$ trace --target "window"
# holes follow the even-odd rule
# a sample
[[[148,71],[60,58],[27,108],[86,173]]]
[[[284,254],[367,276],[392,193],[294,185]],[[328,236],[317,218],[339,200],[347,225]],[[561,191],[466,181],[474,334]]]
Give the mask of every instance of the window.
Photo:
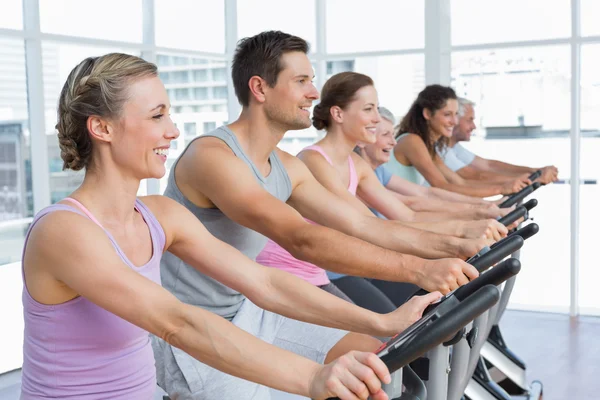
[[[349,71],[354,71],[354,60],[344,60],[342,61],[329,61],[325,64],[327,69],[326,72],[327,76],[329,77],[340,72]]]
[[[169,47],[177,49],[193,50],[217,53],[225,53],[224,0],[155,0],[155,25],[156,45],[163,47]],[[115,12],[113,7],[110,12]]]
[[[0,14],[0,28],[15,29],[23,29],[23,9],[22,0],[4,0],[2,6],[2,11]]]
[[[424,9],[424,0],[407,0],[403,1],[373,0],[369,1],[368,6],[350,6],[347,0],[326,0],[327,9],[326,14],[327,18],[326,35],[328,53],[351,53],[365,51],[398,50],[424,47]]]
[[[173,58],[172,56],[173,62],[173,64],[177,66],[182,66],[191,64],[190,59],[186,57],[174,56]]]
[[[208,88],[202,87],[198,88],[194,88],[194,99],[197,100],[207,100],[208,98]]]
[[[280,30],[287,33],[301,37],[309,43],[312,51],[316,51],[316,27],[315,0],[304,1],[300,3],[294,3],[290,8],[290,1],[272,0],[237,0],[237,14],[238,38],[242,38],[252,36],[267,30]]]
[[[407,111],[419,92],[425,86],[424,69],[424,55],[413,55],[386,56],[376,57],[361,57],[351,60],[328,62],[328,79],[330,76],[329,72],[337,73],[347,71],[352,71],[366,74],[372,78],[378,91],[379,104],[387,108],[397,116],[401,116]]]
[[[5,194],[14,193],[17,188],[18,184],[17,171],[13,168],[11,169],[0,169],[0,196],[3,196]],[[11,196],[10,199],[12,203],[7,206],[7,202],[3,205],[11,211],[18,211],[19,207],[18,196]]]
[[[170,83],[180,84],[183,83],[188,83],[189,81],[188,75],[188,71],[173,71],[175,72],[171,72],[170,77],[171,78]]]
[[[179,101],[184,100],[190,100],[189,91],[188,89],[175,89],[175,100]]]
[[[596,0],[580,0],[580,8],[581,32],[582,36],[600,35],[600,27],[598,24],[598,15],[600,15],[600,3]]]
[[[142,43],[142,0],[103,0],[102,5],[93,7],[93,15],[90,10],[90,2],[78,0],[39,0],[40,12],[40,25],[42,32],[64,35]]]
[[[580,229],[578,237],[580,254],[580,286],[579,299],[582,313],[600,315],[600,310],[595,283],[600,280],[596,250],[596,222],[600,217],[600,211],[597,205],[600,198],[600,161],[598,157],[600,150],[600,118],[598,114],[600,107],[600,44],[582,45],[581,84],[581,117],[580,176],[582,180],[580,188]]]
[[[170,80],[170,73],[166,72],[159,72],[159,77],[162,81],[164,85],[165,84],[171,83]]]
[[[194,81],[199,82],[206,82],[208,79],[208,74],[206,69],[202,69],[200,70],[195,70],[193,71]]]
[[[525,47],[486,51],[456,52],[452,54],[452,84],[458,95],[474,101],[477,130],[470,142],[464,144],[480,157],[501,160],[518,165],[541,166],[553,164],[559,167],[561,178],[568,178],[570,174],[569,132],[570,124],[570,67],[569,46]],[[568,185],[550,185],[535,193],[540,205],[535,209],[535,217],[544,223],[543,229],[528,242],[521,253],[521,262],[525,267],[521,271],[511,298],[511,304],[516,307],[566,311],[569,305],[570,209],[570,191]],[[539,276],[544,276],[542,284]]]
[[[216,129],[216,123],[214,122],[204,122],[203,125],[203,132],[206,133],[210,132]]]
[[[9,142],[1,144],[3,145],[0,148],[0,164],[8,163],[12,163],[12,164],[16,163],[16,157],[17,151],[16,147],[17,142]]]
[[[196,123],[192,122],[190,123],[184,123],[184,134],[187,136],[196,136],[197,132],[196,131]]]
[[[33,211],[33,206],[31,172],[31,158],[29,140],[29,117],[28,108],[24,42],[20,40],[0,38],[0,104],[0,265],[20,260],[25,231],[30,221]]]
[[[224,68],[216,68],[218,69],[213,69],[213,80],[216,81],[226,81],[227,78],[226,73],[226,69]]]
[[[571,17],[570,0],[557,0],[550,2],[543,0],[507,0],[500,2],[492,2],[476,0],[451,0],[451,36],[453,45],[461,45],[546,39],[555,38],[565,38],[571,36]]]
[[[524,135],[567,135],[570,124],[570,100],[568,94],[570,90],[570,73],[569,50],[566,46],[554,47],[492,50],[472,52],[455,52],[452,57],[452,72],[453,86],[459,94],[478,103],[478,112],[483,120],[480,125],[486,126],[488,136],[503,135],[502,127],[508,127],[514,134],[519,126]]]
[[[173,61],[171,56],[165,55],[157,55],[157,66],[161,67],[166,66],[172,65],[172,63]]]
[[[227,87],[215,87],[213,88],[214,92],[214,98],[217,99],[227,99],[227,95],[228,91],[227,92]]]

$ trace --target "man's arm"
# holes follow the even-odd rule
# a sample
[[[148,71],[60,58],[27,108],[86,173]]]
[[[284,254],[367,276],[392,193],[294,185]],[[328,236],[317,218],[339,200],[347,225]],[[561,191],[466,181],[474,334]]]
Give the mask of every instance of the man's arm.
[[[558,169],[552,165],[539,168],[533,168],[522,166],[512,164],[496,160],[485,159],[476,155],[471,165],[475,169],[484,173],[491,173],[500,174],[511,177],[520,176],[528,176],[536,171],[541,170],[542,175],[536,180],[544,184],[552,183],[558,179]]]
[[[469,180],[484,181],[490,183],[504,183],[513,180],[515,176],[520,176],[526,178],[528,177],[528,174],[519,174],[515,175],[511,174],[505,174],[492,171],[485,170],[481,170],[475,167],[473,163],[456,171],[456,173],[465,179]]]
[[[523,175],[529,175],[541,169],[542,175],[536,180],[544,184],[552,183],[558,179],[558,169],[552,165],[539,168],[533,168],[511,164],[496,160],[492,160],[486,159],[476,156],[472,164],[473,167],[478,169],[478,170],[507,175],[513,177]]]
[[[530,174],[538,170],[536,169],[523,166],[520,166],[496,160],[491,160],[476,156],[472,163],[470,165],[475,169],[480,171],[506,175],[512,176],[516,176],[526,174]]]
[[[390,336],[400,332],[413,322],[413,316],[422,313],[423,309],[415,309],[422,304],[409,304],[393,313],[381,315],[347,302],[287,272],[274,268],[265,267],[256,263],[231,246],[215,238],[206,229],[190,212],[181,205],[172,200],[162,196],[144,197],[144,201],[154,213],[166,232],[166,249],[201,272],[233,289],[242,293],[261,308],[298,320],[319,325],[377,336]]]
[[[505,182],[493,182],[489,183],[476,180],[469,180],[465,179],[445,165],[441,158],[436,157],[434,163],[439,170],[452,185],[457,185],[475,193],[486,193],[488,194],[481,197],[487,197],[496,194],[510,194],[515,193],[527,186],[531,182],[525,177],[513,178]]]
[[[366,220],[378,221],[377,218],[362,215],[318,184],[300,160],[280,151],[284,161],[293,159],[293,171],[288,170],[294,186],[291,204],[311,204],[306,216],[319,223],[331,226],[335,229],[307,223],[294,208],[271,195],[258,184],[247,165],[236,157],[222,141],[212,138],[203,138],[195,141],[177,165],[177,169],[185,167],[191,179],[186,181],[186,191],[194,190],[193,196],[205,196],[231,219],[270,238],[297,258],[315,264],[332,271],[356,276],[375,277],[379,279],[415,283],[419,285],[428,285],[431,290],[437,290],[422,273],[433,262],[382,248],[348,235],[367,236],[374,242],[383,242],[391,247],[414,248],[413,239],[424,240],[418,237],[405,240],[385,237],[377,223],[374,228]],[[439,254],[454,252],[462,255],[476,253],[485,243],[462,240],[462,246],[448,246],[430,251]],[[317,186],[316,192],[301,190],[307,178],[311,182],[308,186]],[[449,267],[440,266],[429,272],[434,275],[446,273]],[[303,171],[302,177],[297,178],[296,167]],[[304,195],[312,199],[303,201]],[[460,261],[451,259],[451,264]],[[461,263],[461,268],[469,268]],[[432,234],[422,233],[426,237]]]

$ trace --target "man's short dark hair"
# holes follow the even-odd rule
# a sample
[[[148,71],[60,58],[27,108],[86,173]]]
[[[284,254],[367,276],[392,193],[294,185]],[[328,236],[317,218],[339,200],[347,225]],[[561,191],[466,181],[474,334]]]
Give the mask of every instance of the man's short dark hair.
[[[232,78],[237,98],[242,106],[249,106],[250,94],[248,83],[252,76],[258,76],[265,80],[270,87],[274,87],[277,81],[278,76],[283,68],[281,61],[282,55],[288,52],[300,51],[307,54],[309,50],[309,45],[304,39],[279,31],[266,31],[251,37],[243,38],[238,42],[232,65]]]

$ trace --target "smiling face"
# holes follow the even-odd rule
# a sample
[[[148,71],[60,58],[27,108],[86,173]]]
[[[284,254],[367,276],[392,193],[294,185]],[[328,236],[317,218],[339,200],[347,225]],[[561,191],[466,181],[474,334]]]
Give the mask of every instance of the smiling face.
[[[355,93],[354,98],[344,109],[339,109],[341,120],[341,126],[343,134],[357,143],[375,143],[376,139],[376,128],[381,119],[377,109],[377,92],[375,88],[369,85],[361,88]]]
[[[170,103],[164,86],[157,76],[138,79],[132,82],[128,89],[128,98],[123,107],[120,119],[113,125],[115,129],[110,148],[111,157],[120,170],[139,179],[154,178],[162,178],[166,172],[165,165],[171,141],[179,137],[179,132],[169,116]]]
[[[390,156],[396,143],[394,136],[393,123],[383,117],[376,127],[376,139],[375,143],[366,144],[363,148],[366,155],[371,164],[378,166],[389,161]]]
[[[311,127],[310,111],[313,101],[319,99],[319,94],[313,83],[314,74],[312,66],[306,54],[299,52],[288,52],[283,55],[280,61],[283,67],[277,78],[274,88],[266,86],[264,108],[267,118],[271,121],[283,126],[285,130],[296,130]]]
[[[436,140],[443,136],[450,138],[457,123],[458,101],[454,99],[448,99],[443,107],[432,114],[430,110],[426,109],[424,111],[424,117],[427,119],[433,139]]]
[[[457,142],[462,141],[469,141],[471,137],[472,132],[476,129],[474,109],[472,105],[470,104],[464,106],[464,115],[458,119],[459,121],[454,130],[453,137]]]

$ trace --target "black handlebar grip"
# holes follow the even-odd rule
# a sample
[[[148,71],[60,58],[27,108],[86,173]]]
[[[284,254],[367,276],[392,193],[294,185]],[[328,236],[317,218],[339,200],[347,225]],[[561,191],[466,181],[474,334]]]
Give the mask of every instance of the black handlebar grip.
[[[542,172],[542,170],[537,170],[528,177],[529,180],[532,181],[536,180],[537,179],[541,176]]]
[[[541,184],[538,182],[536,182],[524,188],[517,193],[510,196],[510,197],[498,206],[501,208],[507,208],[512,206],[518,203],[526,198],[531,193],[539,188]]]
[[[537,199],[530,199],[530,200],[523,204],[522,206],[524,207],[529,211],[534,208],[538,205],[538,203]]]
[[[510,258],[497,265],[490,270],[479,277],[457,289],[454,293],[454,295],[458,300],[462,301],[474,293],[482,287],[488,285],[492,285],[496,286],[500,284],[519,273],[521,266],[520,261],[514,258]]]
[[[524,245],[524,239],[519,235],[515,235],[500,242],[492,248],[488,252],[467,261],[472,265],[480,272],[484,271],[487,269],[518,250]]]
[[[531,223],[516,231],[510,235],[511,237],[517,235],[521,237],[525,240],[533,236],[539,232],[539,226],[535,223]]]
[[[528,211],[526,207],[522,206],[519,206],[512,211],[506,215],[497,220],[499,222],[505,226],[507,226],[513,223],[519,219],[526,216]]]
[[[519,236],[525,240],[536,234],[539,230],[539,225],[532,223],[528,225],[515,231],[510,233],[507,237],[491,245],[491,249],[495,248],[502,245],[511,238],[515,236]]]

